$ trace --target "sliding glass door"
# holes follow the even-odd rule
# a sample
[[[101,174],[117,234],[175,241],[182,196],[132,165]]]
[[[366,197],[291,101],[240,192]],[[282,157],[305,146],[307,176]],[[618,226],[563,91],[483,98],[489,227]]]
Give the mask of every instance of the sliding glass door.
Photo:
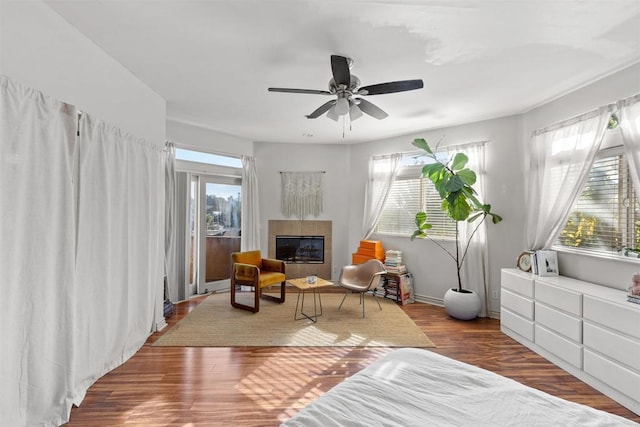
[[[229,285],[230,271],[230,254],[240,250],[241,227],[241,184],[232,178],[202,175],[194,177],[190,212],[192,212],[191,226],[192,244],[190,249],[192,262],[191,264],[192,294],[200,294],[212,291],[227,289]]]
[[[230,274],[230,253],[240,250],[242,197],[241,193],[242,171],[240,159],[200,152],[176,149],[177,169],[189,172],[191,179],[189,190],[190,194],[187,210],[188,214],[188,242],[189,277],[188,296],[220,290],[228,289]]]

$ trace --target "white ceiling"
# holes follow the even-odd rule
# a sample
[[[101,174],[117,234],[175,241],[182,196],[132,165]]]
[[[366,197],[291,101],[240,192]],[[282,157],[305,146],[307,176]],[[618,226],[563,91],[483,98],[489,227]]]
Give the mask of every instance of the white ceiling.
[[[185,122],[256,141],[332,143],[359,142],[523,112],[640,60],[640,0],[306,0],[127,0],[46,0],[52,8],[166,100],[168,119]],[[366,97],[390,115],[384,121],[365,116],[351,124],[326,118],[308,119],[304,117],[329,99],[326,95],[275,93],[266,91],[271,86],[326,90],[331,75],[330,54],[351,57],[355,62],[351,71],[366,85],[404,79],[424,79],[423,90]]]

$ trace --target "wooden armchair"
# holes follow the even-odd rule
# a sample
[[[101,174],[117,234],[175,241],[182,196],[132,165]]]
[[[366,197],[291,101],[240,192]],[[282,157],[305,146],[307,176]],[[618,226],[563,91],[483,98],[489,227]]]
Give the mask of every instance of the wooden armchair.
[[[231,305],[236,308],[247,310],[255,313],[259,311],[261,298],[268,299],[282,304],[285,300],[285,287],[286,283],[285,272],[285,263],[279,260],[262,258],[260,250],[240,252],[235,252],[231,254],[231,264],[232,262],[230,291],[231,295]],[[236,297],[237,286],[248,286],[253,287],[255,298],[254,305],[251,306],[237,302]],[[280,297],[278,297],[266,294],[262,294],[262,289],[280,283]]]

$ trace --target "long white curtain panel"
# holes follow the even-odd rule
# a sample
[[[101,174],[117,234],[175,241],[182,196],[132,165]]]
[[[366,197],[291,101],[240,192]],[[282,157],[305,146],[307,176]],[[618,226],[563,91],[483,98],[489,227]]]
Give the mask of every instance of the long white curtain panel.
[[[10,426],[59,425],[66,421],[71,405],[70,391],[73,379],[75,338],[73,332],[75,323],[73,306],[76,283],[74,275],[76,231],[75,227],[74,158],[77,114],[75,108],[0,76],[0,266],[0,282],[3,305],[3,320],[0,324],[0,424]]]
[[[528,170],[525,174],[526,210],[526,242],[528,249],[538,249],[549,248],[562,230],[592,166],[597,152],[601,145],[612,110],[611,105],[584,114],[580,116],[547,128],[535,131],[527,148],[526,157]]]
[[[154,328],[162,309],[164,238],[164,175],[161,149],[83,113],[80,122],[75,108],[0,76],[0,247],[0,275],[5,321],[0,322],[0,424],[10,426],[58,426],[68,421],[72,404],[80,404],[89,386],[105,373],[124,362],[140,348]]]
[[[164,211],[162,153],[161,149],[83,113],[80,123],[79,152],[78,236],[77,271],[78,291],[73,305],[75,314],[75,347],[84,350],[77,353],[75,363],[75,385],[77,392],[81,393],[105,373],[124,362],[142,346],[152,330],[156,299],[162,291],[162,276],[164,253]]]

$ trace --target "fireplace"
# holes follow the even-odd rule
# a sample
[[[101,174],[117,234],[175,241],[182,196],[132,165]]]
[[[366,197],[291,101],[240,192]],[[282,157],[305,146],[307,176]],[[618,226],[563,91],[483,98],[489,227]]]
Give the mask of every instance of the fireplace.
[[[277,235],[275,239],[275,255],[276,259],[282,260],[287,263],[310,264],[324,264],[324,236],[303,236]]]
[[[304,245],[304,240],[315,239],[322,239],[322,247],[317,241],[313,247],[323,249],[319,254],[314,252],[315,258],[315,262],[302,261],[300,258],[295,261],[286,261],[286,279],[300,278],[315,274],[322,278],[327,279],[331,278],[333,266],[332,261],[332,221],[320,220],[269,220],[268,231],[268,258],[286,258],[293,259],[291,255],[291,249],[285,250],[286,254],[281,253],[276,257],[276,238],[285,239],[279,242],[279,247],[284,243],[292,244],[292,241],[286,239],[302,239]]]

